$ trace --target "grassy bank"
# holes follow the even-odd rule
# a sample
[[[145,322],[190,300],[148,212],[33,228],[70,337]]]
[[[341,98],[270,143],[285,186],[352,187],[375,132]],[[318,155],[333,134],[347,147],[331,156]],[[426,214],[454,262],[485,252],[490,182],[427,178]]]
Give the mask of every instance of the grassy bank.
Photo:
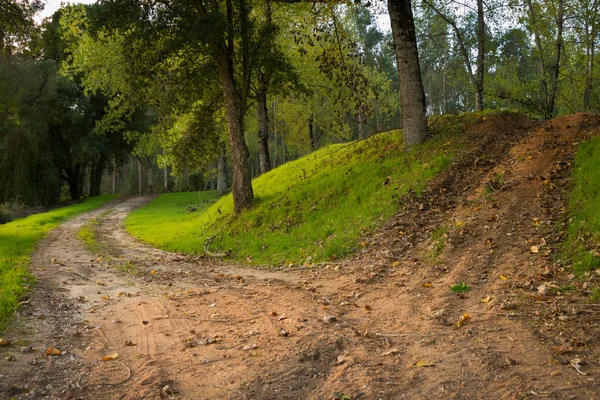
[[[396,212],[401,198],[411,191],[419,193],[430,180],[450,165],[457,150],[463,146],[459,135],[464,125],[480,120],[480,116],[471,115],[446,117],[437,123],[438,131],[434,138],[409,153],[404,152],[401,131],[393,131],[380,134],[360,142],[331,145],[302,158],[279,167],[253,180],[255,203],[238,218],[229,219],[233,209],[232,196],[222,197],[204,211],[187,212],[185,206],[212,199],[215,193],[164,195],[129,216],[125,223],[130,233],[143,240],[164,249],[189,253],[202,253],[204,240],[226,226],[212,243],[211,251],[230,251],[233,258],[255,264],[308,263],[344,257],[360,248],[359,238]]]
[[[569,221],[566,240],[563,245],[563,258],[572,264],[573,270],[576,274],[580,275],[588,271],[600,268],[600,168],[600,136],[580,145],[572,170],[572,190],[569,205]]]
[[[15,310],[21,297],[28,289],[32,282],[32,277],[27,270],[30,255],[39,241],[52,229],[67,219],[75,215],[95,208],[116,197],[107,195],[89,199],[83,203],[61,208],[45,213],[33,215],[0,226],[0,329],[5,327],[7,319]]]

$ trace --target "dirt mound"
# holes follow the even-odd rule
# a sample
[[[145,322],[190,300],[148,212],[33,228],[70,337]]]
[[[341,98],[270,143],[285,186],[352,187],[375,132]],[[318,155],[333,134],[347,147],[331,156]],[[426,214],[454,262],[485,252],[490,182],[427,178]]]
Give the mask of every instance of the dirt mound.
[[[432,181],[423,194],[405,199],[399,212],[380,230],[364,240],[364,249],[353,259],[296,271],[250,270],[193,257],[184,257],[156,250],[132,240],[120,226],[126,215],[147,200],[138,197],[83,216],[57,229],[40,247],[32,262],[39,284],[22,311],[12,337],[23,349],[14,344],[3,348],[9,357],[1,362],[0,394],[19,399],[143,399],[162,398],[193,399],[368,399],[596,398],[600,396],[599,329],[594,320],[599,309],[589,303],[584,280],[575,280],[554,256],[561,241],[560,225],[564,218],[570,163],[579,142],[598,131],[600,120],[595,115],[579,114],[536,124],[521,115],[494,115],[466,129],[470,145],[448,171]],[[98,231],[103,254],[90,254],[75,238],[78,229],[93,216],[100,216]],[[61,356],[44,356],[48,346],[63,350]]]

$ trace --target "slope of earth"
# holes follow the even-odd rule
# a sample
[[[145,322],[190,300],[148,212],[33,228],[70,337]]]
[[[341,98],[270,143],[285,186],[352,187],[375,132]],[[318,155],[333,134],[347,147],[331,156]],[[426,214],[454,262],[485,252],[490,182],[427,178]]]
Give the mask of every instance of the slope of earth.
[[[185,257],[150,248],[131,239],[120,225],[127,214],[150,199],[134,198],[82,216],[58,228],[40,245],[31,265],[39,283],[22,309],[11,335],[12,343],[2,347],[0,397],[22,399],[141,399],[164,398],[191,399],[453,399],[598,398],[600,373],[599,328],[594,322],[600,307],[589,302],[586,289],[594,277],[576,280],[567,267],[552,259],[561,238],[570,162],[579,142],[598,131],[600,121],[593,115],[578,114],[535,125],[523,118],[506,115],[489,118],[466,132],[472,145],[452,167],[429,184],[422,196],[404,201],[401,211],[376,233],[364,239],[363,250],[352,259],[299,270],[244,269],[199,257]],[[98,218],[97,232],[101,255],[90,254],[76,238],[77,233],[91,218]],[[46,356],[47,348],[60,349],[60,355]],[[453,292],[448,288],[454,284],[469,291]]]

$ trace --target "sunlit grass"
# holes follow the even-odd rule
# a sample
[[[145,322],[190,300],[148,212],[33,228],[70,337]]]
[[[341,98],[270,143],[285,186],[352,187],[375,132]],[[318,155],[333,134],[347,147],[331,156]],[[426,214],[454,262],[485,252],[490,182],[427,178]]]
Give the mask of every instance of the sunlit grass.
[[[572,190],[569,203],[567,236],[562,248],[562,255],[572,266],[574,272],[579,275],[583,274],[588,271],[600,268],[600,167],[600,136],[588,142],[580,144],[576,159],[572,168]]]
[[[205,202],[215,198],[214,192],[190,194],[185,193],[164,195],[129,216],[126,221],[127,230],[137,237],[163,249],[200,254],[207,237],[214,235],[226,223],[225,229],[213,240],[210,251],[230,251],[233,258],[251,263],[272,265],[309,263],[341,258],[360,249],[359,239],[384,221],[397,211],[402,198],[412,191],[419,195],[427,182],[451,165],[457,150],[465,145],[460,134],[465,124],[480,120],[480,116],[471,114],[463,116],[446,116],[436,124],[438,133],[430,140],[409,153],[404,152],[401,131],[393,131],[381,134],[360,142],[331,145],[307,156],[279,167],[253,180],[255,199],[253,206],[237,217],[231,218],[233,204],[231,195],[220,198],[213,204]],[[184,207],[201,202],[208,209],[191,213]]]
[[[33,277],[27,270],[30,255],[39,241],[52,229],[67,219],[75,215],[95,208],[115,198],[115,196],[109,195],[89,199],[83,203],[61,208],[45,213],[33,215],[0,226],[0,329],[4,328],[9,317],[17,307],[18,303],[33,282]]]

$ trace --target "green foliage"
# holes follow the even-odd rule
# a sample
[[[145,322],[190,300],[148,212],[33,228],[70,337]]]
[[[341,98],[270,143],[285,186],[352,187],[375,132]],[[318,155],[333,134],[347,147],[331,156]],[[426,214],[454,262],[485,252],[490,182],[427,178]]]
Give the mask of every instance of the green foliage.
[[[453,286],[449,287],[452,292],[459,293],[467,292],[471,290],[471,287],[464,282],[453,285]]]
[[[565,241],[562,247],[562,257],[571,264],[574,272],[579,275],[600,267],[600,206],[600,168],[600,136],[580,145],[572,170],[572,189],[569,202],[569,222]]]
[[[108,195],[92,198],[83,203],[70,206],[16,220],[0,226],[0,329],[4,328],[9,318],[17,307],[19,300],[32,284],[34,278],[27,269],[29,257],[35,246],[48,232],[67,219],[75,215],[98,207],[108,201],[112,200],[116,197]]]
[[[419,193],[430,179],[450,165],[455,149],[460,146],[460,140],[449,130],[409,153],[404,153],[401,131],[383,133],[364,141],[329,146],[298,160],[285,164],[254,180],[255,203],[253,207],[228,223],[233,207],[231,195],[223,197],[204,212],[188,213],[183,208],[188,202],[196,200],[188,194],[165,195],[130,215],[126,222],[127,230],[137,237],[164,249],[201,254],[206,238],[213,235],[226,223],[224,230],[213,242],[211,251],[225,251],[231,249],[234,258],[255,263],[308,263],[342,257],[360,248],[359,238],[395,212],[401,199],[410,191]]]

